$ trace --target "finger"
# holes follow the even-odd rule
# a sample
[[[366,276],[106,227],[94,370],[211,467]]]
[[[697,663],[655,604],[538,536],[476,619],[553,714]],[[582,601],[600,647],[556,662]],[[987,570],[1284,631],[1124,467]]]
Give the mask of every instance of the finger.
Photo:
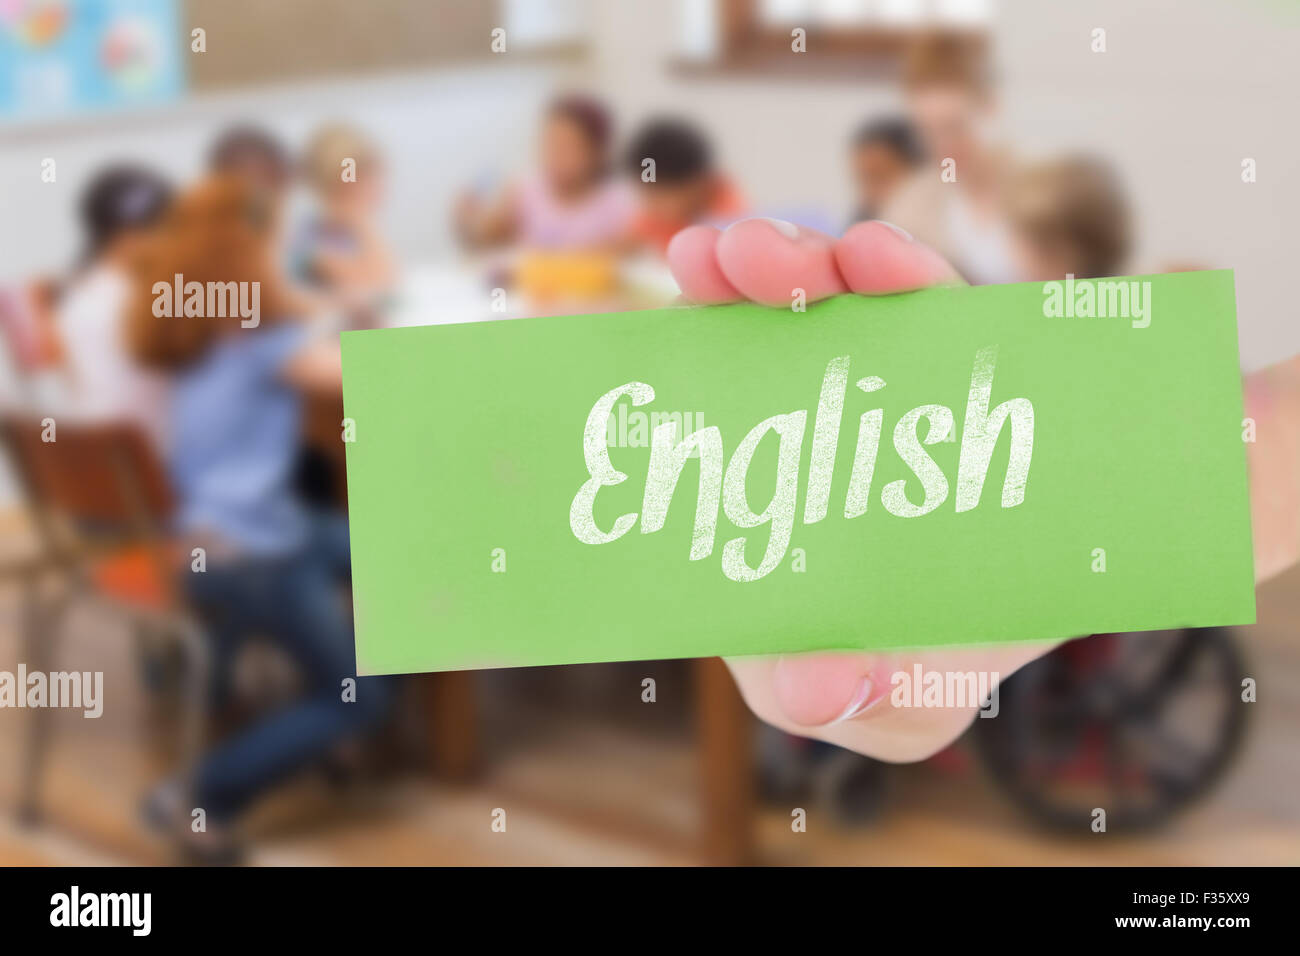
[[[879,220],[854,224],[834,246],[834,255],[839,272],[851,290],[860,294],[883,294],[912,290],[934,285],[961,281],[959,275],[938,253],[921,243],[915,241],[911,235],[891,224]]]
[[[849,291],[835,264],[833,239],[820,232],[779,220],[749,219],[733,224],[717,239],[716,253],[718,265],[729,283],[747,298],[767,305],[789,307],[796,289],[802,289],[808,302]]]
[[[716,253],[716,245],[721,234],[717,228],[700,225],[689,227],[677,233],[670,242],[666,254],[669,267],[685,298],[694,304],[714,304],[738,301],[745,298],[727,279],[719,268]]]
[[[894,707],[886,696],[856,715],[816,725],[802,724],[792,719],[777,699],[775,672],[779,657],[726,658],[746,704],[764,721],[788,733],[818,739],[878,759],[891,762],[909,762],[924,759],[948,745],[962,733],[974,716],[975,708],[953,709],[906,709]],[[862,654],[864,672],[891,674],[910,665],[905,657],[887,665],[883,659],[866,663],[873,655]],[[806,719],[821,719],[821,714],[800,714]],[[826,657],[832,655],[805,655],[809,657]]]
[[[882,760],[901,763],[924,759],[949,745],[966,730],[979,708],[969,702],[964,706],[895,706],[892,695],[898,674],[913,674],[915,668],[942,674],[987,671],[992,686],[1059,644],[1053,641],[927,651],[892,651],[885,653],[826,653],[725,659],[747,704],[760,719],[787,732],[818,739]],[[863,678],[871,680],[872,690],[863,692]]]

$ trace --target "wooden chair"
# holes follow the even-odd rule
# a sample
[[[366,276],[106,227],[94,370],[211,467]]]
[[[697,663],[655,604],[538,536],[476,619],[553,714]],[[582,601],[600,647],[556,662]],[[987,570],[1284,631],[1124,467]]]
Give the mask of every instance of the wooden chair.
[[[0,568],[0,579],[18,580],[23,597],[20,618],[25,659],[32,670],[47,671],[57,645],[60,618],[74,602],[92,601],[137,630],[162,635],[179,643],[186,663],[180,748],[186,771],[196,760],[203,744],[210,664],[207,641],[176,584],[185,556],[166,531],[173,503],[166,475],[147,438],[137,426],[125,422],[79,423],[41,414],[32,402],[0,413],[0,445],[15,472],[35,538],[36,552]],[[18,809],[21,819],[38,819],[41,771],[48,748],[48,712],[37,708],[30,715]],[[22,325],[11,318],[0,323],[0,335],[20,376],[34,374],[49,364],[50,351],[21,348]]]
[[[40,552],[25,568],[24,648],[29,667],[48,672],[58,635],[57,621],[72,603],[90,601],[136,628],[179,640],[186,665],[181,750],[186,771],[196,762],[203,743],[210,663],[205,637],[175,583],[185,556],[164,531],[172,503],[168,486],[147,439],[135,426],[123,423],[85,425],[55,422],[54,441],[47,441],[44,422],[20,416],[0,416],[0,443],[8,452],[24,492]],[[40,776],[48,746],[48,718],[46,710],[32,711],[19,810],[25,820],[38,818]],[[60,584],[54,599],[40,597],[38,578],[54,575]]]

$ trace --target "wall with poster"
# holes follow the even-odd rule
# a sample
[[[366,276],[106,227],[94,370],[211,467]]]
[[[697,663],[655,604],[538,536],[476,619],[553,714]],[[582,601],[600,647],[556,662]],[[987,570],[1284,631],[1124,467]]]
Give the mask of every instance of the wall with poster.
[[[177,0],[0,0],[0,123],[43,119],[166,102],[179,97],[185,84],[181,57],[184,41]]]

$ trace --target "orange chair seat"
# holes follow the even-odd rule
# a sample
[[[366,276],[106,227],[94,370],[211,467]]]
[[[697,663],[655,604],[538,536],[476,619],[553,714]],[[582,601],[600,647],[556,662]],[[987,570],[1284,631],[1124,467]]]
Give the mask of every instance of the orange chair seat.
[[[106,597],[137,608],[160,612],[172,610],[175,605],[175,589],[169,575],[160,568],[155,551],[147,545],[127,547],[96,560],[92,565],[91,577],[97,591]]]

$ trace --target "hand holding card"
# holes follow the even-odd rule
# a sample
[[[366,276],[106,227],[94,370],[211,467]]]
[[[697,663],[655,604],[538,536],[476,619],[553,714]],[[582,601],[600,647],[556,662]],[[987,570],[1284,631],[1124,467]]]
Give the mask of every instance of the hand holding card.
[[[882,648],[921,648],[889,655],[893,665],[990,670],[1005,676],[1055,640],[1087,632],[1249,622],[1253,617],[1253,590],[1231,277],[1223,272],[1151,278],[1156,318],[1142,327],[1109,318],[1049,318],[1040,285],[947,289],[870,300],[844,295],[799,313],[750,305],[357,333],[344,336],[346,405],[358,438],[348,449],[359,673],[727,654],[749,702],[766,720],[889,759],[923,757],[960,731],[971,711],[899,711],[873,707],[890,688],[880,680]],[[892,292],[952,276],[940,259],[880,223],[858,227],[837,244],[811,233],[790,237],[761,220],[721,235],[688,229],[669,250],[684,290],[773,299],[781,285],[809,295]],[[707,455],[699,456],[699,488],[665,439],[659,451],[661,492],[646,496],[654,447],[611,447],[583,439],[596,399],[627,383],[653,383],[659,412],[703,414],[731,461],[756,422],[818,408],[796,458],[809,490],[773,565],[753,580],[735,580],[695,556],[703,513],[751,572],[767,561],[770,539],[744,540],[780,475],[781,439],[757,437],[731,483],[748,507],[717,509]],[[594,476],[583,454],[602,450],[626,480],[608,483],[591,502],[593,527],[624,534],[593,547],[574,532],[575,489]],[[826,378],[844,357],[889,389],[847,390],[842,425],[833,429],[823,414]],[[896,424],[878,443],[907,454],[878,456],[872,482],[863,481],[860,433],[876,411]],[[961,510],[963,459],[991,484],[980,507]],[[983,384],[978,356],[997,348],[996,366]],[[864,652],[749,658],[753,655],[838,649]],[[978,422],[1006,404],[1006,417],[978,434]],[[841,510],[863,486],[864,513]],[[809,523],[824,499],[841,512]]]

